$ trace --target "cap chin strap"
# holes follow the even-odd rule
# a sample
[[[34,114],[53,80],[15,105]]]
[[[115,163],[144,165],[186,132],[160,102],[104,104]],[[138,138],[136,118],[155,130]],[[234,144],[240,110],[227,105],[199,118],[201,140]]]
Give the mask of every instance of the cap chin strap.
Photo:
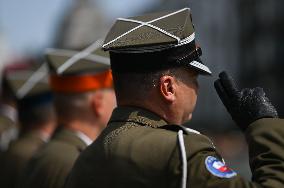
[[[117,20],[128,22],[136,23],[141,24],[124,33],[112,40],[102,46],[104,48],[114,42],[125,36],[130,33],[144,26],[146,26],[156,30],[164,34],[177,40],[178,43],[177,46],[183,45],[192,42],[195,38],[195,33],[194,33],[182,40],[178,37],[158,27],[151,24],[152,23],[161,20],[179,13],[189,9],[190,8],[186,8],[179,10],[169,14],[163,16],[152,20],[147,22],[140,21],[131,19],[119,18]]]

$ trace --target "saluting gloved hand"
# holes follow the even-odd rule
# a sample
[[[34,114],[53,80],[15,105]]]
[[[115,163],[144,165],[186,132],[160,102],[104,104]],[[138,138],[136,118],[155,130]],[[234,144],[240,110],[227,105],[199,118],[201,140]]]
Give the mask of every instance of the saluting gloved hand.
[[[275,108],[270,102],[268,98],[267,98],[263,89],[258,87],[250,89],[246,88],[241,90],[238,89],[233,79],[225,72],[221,72],[219,75],[219,79],[217,79],[214,83],[215,88],[219,96],[227,110],[230,114],[232,118],[244,132],[248,126],[253,122],[259,119],[264,118],[274,118],[279,117]]]

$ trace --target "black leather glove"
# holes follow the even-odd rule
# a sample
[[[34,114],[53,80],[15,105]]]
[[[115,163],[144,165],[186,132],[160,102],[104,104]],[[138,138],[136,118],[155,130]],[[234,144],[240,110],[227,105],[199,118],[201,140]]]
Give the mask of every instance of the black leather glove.
[[[274,118],[279,117],[275,108],[270,102],[262,88],[256,87],[257,88],[248,89],[248,88],[240,90],[237,87],[233,79],[225,72],[221,72],[219,75],[219,79],[217,79],[214,83],[215,88],[219,96],[227,110],[230,114],[232,118],[243,131],[253,122],[259,119],[264,118]]]

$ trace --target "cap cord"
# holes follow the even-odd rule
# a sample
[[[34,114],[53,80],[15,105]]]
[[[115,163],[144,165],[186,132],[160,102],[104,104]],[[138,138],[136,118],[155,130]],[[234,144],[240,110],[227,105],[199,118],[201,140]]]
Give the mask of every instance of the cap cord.
[[[120,18],[116,19],[118,20],[124,21],[137,23],[141,24],[124,33],[112,40],[102,46],[104,48],[109,45],[123,37],[132,32],[144,26],[147,26],[157,30],[158,31],[175,39],[179,42],[178,43],[179,45],[181,41],[180,38],[158,27],[151,24],[152,23],[161,20],[179,13],[189,9],[190,8],[186,8],[179,10],[163,16],[152,20],[147,22],[140,21],[131,19]],[[185,39],[190,39],[193,37],[191,36],[192,37],[188,37]],[[183,40],[182,40],[183,42],[185,41]]]

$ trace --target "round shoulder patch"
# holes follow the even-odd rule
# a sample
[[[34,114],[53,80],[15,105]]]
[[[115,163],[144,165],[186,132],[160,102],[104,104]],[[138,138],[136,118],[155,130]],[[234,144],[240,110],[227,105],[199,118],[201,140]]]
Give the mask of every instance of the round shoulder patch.
[[[237,175],[237,173],[225,165],[223,162],[216,158],[212,156],[208,156],[205,160],[205,165],[208,171],[215,176],[222,178],[231,178]]]

